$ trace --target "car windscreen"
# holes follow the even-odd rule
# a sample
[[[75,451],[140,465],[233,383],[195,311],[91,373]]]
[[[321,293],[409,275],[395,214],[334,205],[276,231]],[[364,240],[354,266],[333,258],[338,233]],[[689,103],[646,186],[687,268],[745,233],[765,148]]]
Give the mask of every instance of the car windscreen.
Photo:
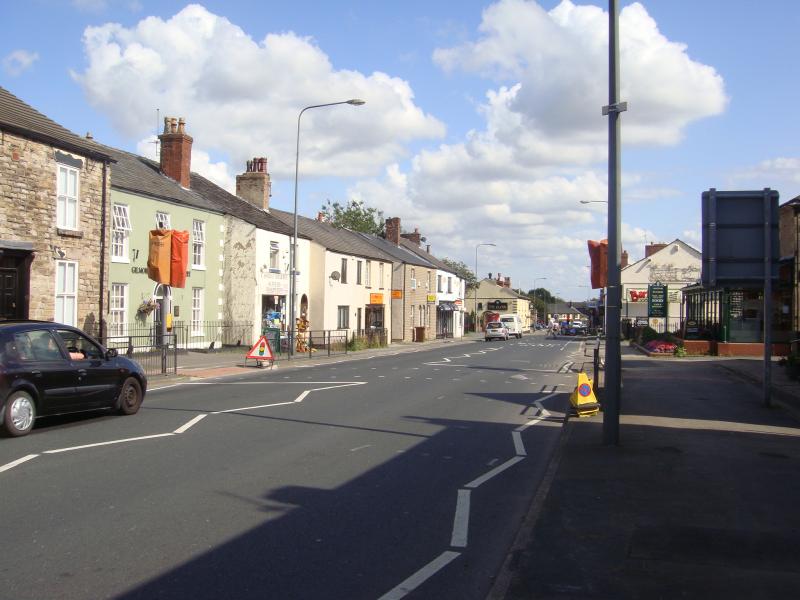
[[[487,324],[487,329],[495,329],[503,327],[504,326],[500,323],[496,322],[492,322]]]

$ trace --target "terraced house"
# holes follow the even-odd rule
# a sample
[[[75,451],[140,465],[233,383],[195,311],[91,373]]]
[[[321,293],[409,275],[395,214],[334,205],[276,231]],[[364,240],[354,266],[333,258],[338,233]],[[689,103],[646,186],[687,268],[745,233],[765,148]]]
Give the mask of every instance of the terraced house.
[[[102,327],[107,308],[108,250],[107,226],[110,215],[110,172],[113,158],[98,146],[61,126],[4,89],[0,87],[0,319],[31,319],[54,320],[95,331]]]

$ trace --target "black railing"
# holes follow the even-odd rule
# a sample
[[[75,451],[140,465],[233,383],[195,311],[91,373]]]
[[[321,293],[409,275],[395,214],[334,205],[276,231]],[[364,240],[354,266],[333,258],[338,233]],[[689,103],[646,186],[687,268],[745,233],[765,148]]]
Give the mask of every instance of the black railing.
[[[151,334],[145,335],[109,336],[104,341],[107,348],[115,348],[119,354],[125,355],[140,364],[147,375],[170,374],[177,374],[178,359],[177,354],[176,337],[173,333],[160,336],[157,344]]]

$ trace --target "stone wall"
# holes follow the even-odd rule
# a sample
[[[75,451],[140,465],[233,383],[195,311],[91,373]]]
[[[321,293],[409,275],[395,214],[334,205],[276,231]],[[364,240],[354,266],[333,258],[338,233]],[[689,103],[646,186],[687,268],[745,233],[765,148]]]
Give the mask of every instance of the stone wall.
[[[103,163],[3,131],[0,135],[0,240],[31,242],[34,248],[34,256],[30,269],[30,285],[27,294],[29,319],[53,320],[55,313],[55,266],[58,259],[78,262],[77,325],[91,330],[98,325],[100,302],[106,290],[100,288],[101,282],[100,270],[103,185]],[[56,227],[57,164],[56,152],[82,161],[79,178],[79,230],[65,231]],[[110,170],[107,176],[106,199],[110,198]],[[108,260],[106,260],[103,281],[107,290]],[[105,222],[109,224],[110,202],[107,202]],[[106,255],[109,240],[106,235]],[[103,310],[109,311],[106,302]]]

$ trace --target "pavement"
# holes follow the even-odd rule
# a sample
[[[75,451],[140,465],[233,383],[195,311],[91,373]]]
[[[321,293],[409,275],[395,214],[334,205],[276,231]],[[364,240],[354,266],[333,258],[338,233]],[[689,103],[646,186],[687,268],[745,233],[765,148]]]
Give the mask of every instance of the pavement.
[[[568,417],[541,485],[488,597],[492,600],[555,599],[794,598],[800,588],[800,430],[800,382],[787,377],[784,368],[772,362],[772,407],[764,406],[762,385],[763,363],[761,359],[701,357],[673,358],[649,357],[623,345],[621,414],[618,446],[603,445],[602,412],[591,418]],[[253,361],[244,361],[243,354],[217,353],[190,353],[181,357],[178,375],[149,377],[151,389],[186,381],[258,371]],[[277,362],[277,369],[285,370],[328,361],[354,360],[387,353],[404,353],[446,345],[474,343],[482,338],[473,333],[461,339],[399,344],[334,356],[302,356]],[[587,342],[587,361],[572,368],[591,370],[591,348]]]
[[[569,417],[543,482],[488,598],[492,600],[552,599],[797,598],[800,587],[800,476],[800,410],[800,383],[789,379],[775,362],[772,367],[772,407],[765,407],[761,383],[764,363],[758,359],[654,359],[623,346],[621,415],[618,446],[603,445],[602,413],[590,418]]]

